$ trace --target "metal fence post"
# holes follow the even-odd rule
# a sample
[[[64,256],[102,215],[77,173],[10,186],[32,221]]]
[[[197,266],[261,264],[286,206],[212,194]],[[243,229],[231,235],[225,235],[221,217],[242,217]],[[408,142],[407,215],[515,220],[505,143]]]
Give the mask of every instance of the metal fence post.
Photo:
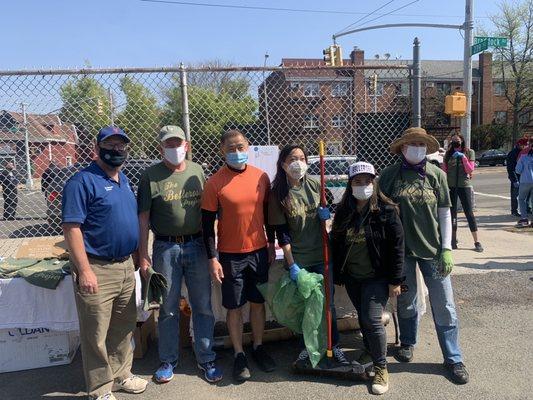
[[[191,143],[190,127],[189,110],[188,98],[187,81],[186,69],[182,62],[180,65],[180,85],[182,97],[182,121],[183,129],[185,133],[186,141]],[[190,144],[189,149],[187,155],[187,159],[192,160],[192,152]]]
[[[29,144],[29,135],[27,119],[26,108],[26,104],[21,103],[22,112],[23,116],[24,134],[25,151],[26,173],[26,187],[29,189],[33,189],[33,182],[31,170],[31,164]]]
[[[416,36],[413,43],[413,82],[412,105],[412,127],[421,127],[421,79],[420,56],[420,41]]]

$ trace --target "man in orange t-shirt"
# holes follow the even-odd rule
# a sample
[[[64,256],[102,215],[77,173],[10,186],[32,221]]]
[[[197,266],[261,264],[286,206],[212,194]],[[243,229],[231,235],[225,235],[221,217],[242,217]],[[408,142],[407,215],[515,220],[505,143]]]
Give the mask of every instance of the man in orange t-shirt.
[[[227,311],[227,324],[235,355],[233,374],[234,379],[243,382],[251,377],[242,343],[243,324],[241,307],[248,302],[250,303],[250,317],[253,339],[252,357],[263,371],[268,372],[275,370],[275,363],[262,346],[265,318],[264,298],[258,290],[257,284],[268,282],[268,267],[275,259],[274,236],[273,230],[267,228],[268,244],[265,229],[270,183],[268,176],[264,171],[247,164],[248,142],[244,134],[236,130],[229,130],[221,136],[221,148],[226,164],[208,180],[204,188],[202,200],[202,220],[203,234],[209,260],[211,277],[222,285],[222,302]],[[216,254],[214,224],[218,216],[218,260]]]

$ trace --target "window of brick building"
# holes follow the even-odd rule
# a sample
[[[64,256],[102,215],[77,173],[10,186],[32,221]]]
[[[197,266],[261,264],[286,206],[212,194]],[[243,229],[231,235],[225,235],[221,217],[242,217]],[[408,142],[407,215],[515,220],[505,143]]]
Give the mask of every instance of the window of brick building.
[[[395,85],[396,95],[397,96],[409,96],[410,88],[409,83],[405,82],[402,82]]]
[[[523,125],[528,125],[532,122],[533,122],[531,119],[531,113],[530,111],[526,111],[526,112],[521,113],[518,118],[519,123]]]
[[[437,92],[441,94],[447,95],[451,93],[451,83],[445,82],[440,82],[442,83],[437,83],[436,86]]]
[[[293,91],[297,91],[300,87],[300,83],[298,82],[291,82],[290,85],[290,89]]]
[[[383,82],[377,82],[376,91],[376,93],[374,93],[374,89],[372,80],[369,80],[368,83],[368,87],[369,95],[372,96],[382,96],[384,92],[384,88],[385,86]]]
[[[319,117],[315,115],[309,114],[304,117],[304,127],[305,129],[309,129],[318,128],[319,126]]]
[[[507,112],[505,111],[496,111],[494,114],[494,122],[498,124],[503,124],[507,123]]]
[[[331,125],[334,127],[338,128],[343,127],[346,125],[346,119],[344,116],[338,115],[336,115],[332,117]]]
[[[505,86],[504,82],[495,82],[493,83],[493,87],[494,95],[497,96],[504,96],[505,94]]]
[[[304,83],[303,88],[305,97],[318,97],[320,94],[320,87],[319,83],[311,83],[307,82],[309,83]]]
[[[348,94],[348,87],[349,89],[348,83],[344,82],[340,82],[342,83],[333,83],[332,86],[332,96],[335,97],[340,97],[347,96]]]

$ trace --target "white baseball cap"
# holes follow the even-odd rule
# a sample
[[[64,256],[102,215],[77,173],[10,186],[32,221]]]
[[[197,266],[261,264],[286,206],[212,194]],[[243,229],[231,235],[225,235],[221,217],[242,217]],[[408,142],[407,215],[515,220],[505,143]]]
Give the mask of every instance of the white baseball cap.
[[[373,165],[369,163],[360,161],[362,162],[357,162],[349,166],[349,178],[351,178],[357,175],[362,174],[369,174],[373,176],[374,177],[376,176],[375,169]]]

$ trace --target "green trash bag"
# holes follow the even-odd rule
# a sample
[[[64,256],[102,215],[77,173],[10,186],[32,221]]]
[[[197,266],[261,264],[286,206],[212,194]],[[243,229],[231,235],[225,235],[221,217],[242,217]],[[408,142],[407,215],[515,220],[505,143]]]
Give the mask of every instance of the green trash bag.
[[[277,322],[299,334],[303,334],[305,345],[310,357],[311,364],[314,368],[324,355],[326,350],[326,343],[327,339],[325,325],[324,304],[325,300],[322,275],[308,272],[304,268],[299,272],[297,286],[290,278],[288,272],[283,274],[277,282],[263,284],[258,286]]]

